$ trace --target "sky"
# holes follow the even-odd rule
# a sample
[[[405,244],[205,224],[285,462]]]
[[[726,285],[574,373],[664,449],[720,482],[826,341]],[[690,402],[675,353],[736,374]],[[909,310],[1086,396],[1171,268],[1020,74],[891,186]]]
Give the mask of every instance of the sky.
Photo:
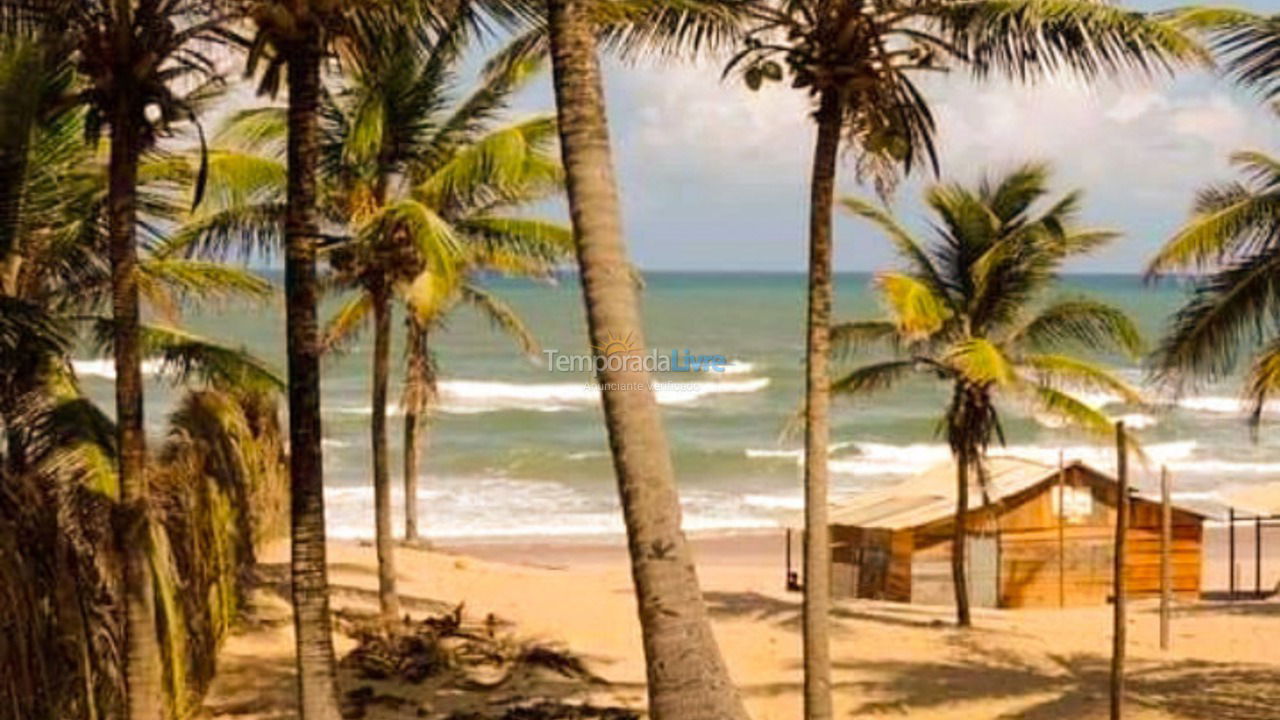
[[[937,118],[943,180],[969,181],[1033,160],[1051,162],[1057,190],[1085,189],[1085,222],[1123,232],[1124,236],[1106,248],[1067,267],[1074,272],[1139,272],[1155,249],[1185,219],[1196,189],[1210,182],[1234,177],[1227,156],[1238,149],[1258,149],[1280,154],[1280,118],[1252,96],[1205,72],[1185,72],[1173,79],[1130,79],[1087,87],[1070,76],[1051,79],[1031,87],[1000,82],[977,84],[957,72],[923,83]],[[626,66],[607,60],[605,82],[629,248],[635,261],[645,270],[801,271],[806,263],[808,167],[812,152],[811,104],[806,94],[775,84],[753,94],[734,79],[721,81],[719,63]],[[836,266],[839,271],[873,271],[893,263],[892,250],[867,225],[839,216],[836,226]],[[928,175],[902,185],[890,206],[909,225],[927,233],[926,217],[917,200]],[[521,110],[552,107],[549,83],[544,80],[527,89],[518,103]],[[842,160],[838,193],[872,195],[856,178],[851,154]],[[1252,0],[1238,4],[1259,11],[1280,12],[1280,0]],[[1143,10],[1160,7],[1150,2],[1130,2]]]

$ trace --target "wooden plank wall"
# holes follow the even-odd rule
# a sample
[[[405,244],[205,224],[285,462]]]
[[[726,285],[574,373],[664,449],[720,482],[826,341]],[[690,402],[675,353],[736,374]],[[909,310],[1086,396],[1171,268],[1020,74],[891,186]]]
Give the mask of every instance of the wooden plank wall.
[[[911,595],[911,567],[912,539],[910,531],[900,531],[842,526],[832,526],[832,597],[879,599],[909,602]]]
[[[1054,607],[1062,600],[1066,606],[1106,604],[1112,593],[1116,485],[1079,468],[1070,469],[1067,484],[1092,489],[1094,512],[1062,527],[1062,545],[1060,550],[1058,517],[1054,511],[1053,494],[1057,492],[1057,484],[1049,483],[1011,507],[1001,518],[1002,558],[1001,604],[1006,607]],[[1160,505],[1141,499],[1132,500],[1125,585],[1129,597],[1153,597],[1159,594],[1160,540]],[[1174,591],[1179,599],[1193,600],[1199,597],[1200,585],[1202,525],[1198,516],[1175,510],[1173,555]]]
[[[1000,533],[1000,603],[1002,607],[1057,607],[1061,596],[1066,606],[1098,605],[1108,603],[1112,590],[1116,486],[1112,481],[1077,467],[1068,468],[1067,486],[1090,489],[1093,499],[1091,512],[1064,525],[1060,563],[1058,515],[1053,500],[1058,486],[1053,481],[1006,500],[997,525],[988,514],[971,516],[969,526],[979,531]],[[930,604],[952,602],[950,575],[951,525],[949,518],[914,530],[914,554],[911,561],[911,602]],[[1159,594],[1159,548],[1160,505],[1137,498],[1133,501],[1126,569],[1126,588],[1131,597],[1153,597]],[[1175,509],[1173,557],[1174,591],[1179,600],[1197,600],[1201,589],[1202,523],[1200,517]],[[1059,565],[1064,569],[1060,585]]]

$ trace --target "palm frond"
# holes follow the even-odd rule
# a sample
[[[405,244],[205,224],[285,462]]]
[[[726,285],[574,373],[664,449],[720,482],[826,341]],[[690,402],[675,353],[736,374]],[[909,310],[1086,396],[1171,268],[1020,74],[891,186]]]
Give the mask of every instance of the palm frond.
[[[463,245],[453,226],[430,206],[413,199],[404,199],[380,208],[359,231],[359,241],[368,248],[383,243],[402,243],[414,248],[433,273],[442,277],[448,277],[456,273],[459,260],[463,255]]]
[[[1180,270],[1201,270],[1275,247],[1280,241],[1280,172],[1275,170],[1276,160],[1259,153],[1237,154],[1236,163],[1252,176],[1250,184],[1233,183],[1208,187],[1199,193],[1194,215],[1161,249],[1148,265],[1147,277]]]
[[[838,395],[860,396],[888,390],[894,387],[915,370],[915,362],[911,360],[893,360],[861,366],[844,375],[833,380],[831,384],[831,393]]]
[[[1101,412],[1068,393],[1050,386],[1033,383],[1022,383],[1018,389],[1042,412],[1061,421],[1065,425],[1081,429],[1097,437],[1108,437],[1114,433],[1114,425],[1112,420]]]
[[[1273,99],[1280,95],[1280,16],[1264,17],[1233,8],[1189,8],[1176,17],[1183,25],[1208,35],[1213,50],[1224,58],[1224,68],[1228,76],[1245,87],[1253,88],[1264,98]]]
[[[283,247],[285,204],[281,202],[234,206],[220,211],[198,214],[176,230],[166,245],[170,252],[180,252],[189,256],[212,258],[273,258]]]
[[[1230,373],[1243,344],[1260,341],[1267,320],[1280,315],[1280,258],[1267,254],[1251,256],[1216,272],[1199,283],[1187,303],[1174,315],[1168,332],[1155,351],[1153,362],[1157,374],[1165,380],[1179,381],[1191,378],[1219,379]]]
[[[463,301],[488,317],[493,327],[512,339],[524,355],[534,359],[539,353],[539,344],[531,331],[514,308],[484,288],[474,283],[464,283],[458,288]]]
[[[285,108],[277,106],[267,106],[240,110],[230,115],[214,135],[213,142],[215,146],[230,151],[277,159],[283,159],[287,134],[287,116]]]
[[[1256,429],[1259,425],[1271,399],[1280,388],[1280,338],[1273,338],[1253,358],[1243,383],[1244,394],[1248,404],[1250,425]]]
[[[896,350],[903,344],[898,325],[887,321],[859,321],[834,324],[830,329],[830,348],[833,356],[846,356],[861,353],[874,346],[883,343]]]
[[[561,223],[529,218],[482,216],[459,221],[456,225],[457,231],[468,238],[469,263],[477,267],[506,274],[540,276],[546,275],[573,258],[576,246],[573,231]]]
[[[273,295],[274,287],[270,282],[256,273],[220,263],[169,257],[171,258],[149,258],[138,265],[139,292],[155,306],[165,308],[181,300],[213,301],[233,299],[263,300]]]
[[[893,243],[899,255],[908,261],[911,272],[929,284],[934,294],[950,303],[950,297],[940,274],[923,243],[918,240],[881,207],[864,199],[850,196],[840,200],[842,206],[854,214],[867,220],[880,228],[881,232]]]
[[[946,351],[943,356],[946,364],[954,369],[967,383],[977,386],[995,385],[1000,386],[1012,383],[1017,377],[1015,366],[999,347],[985,338],[975,337],[958,342]]]
[[[1075,357],[1058,354],[1030,354],[1019,359],[1019,363],[1041,384],[1051,386],[1068,393],[1072,391],[1099,392],[1116,396],[1127,404],[1143,405],[1146,401],[1139,390],[1101,366]]]
[[[544,194],[559,185],[561,176],[558,166],[547,157],[555,130],[554,117],[540,116],[517,124],[495,130],[460,149],[447,161],[432,170],[416,187],[415,194],[422,202],[438,208],[491,208],[496,204],[524,200],[531,191]]]
[[[1111,305],[1085,297],[1056,302],[1036,313],[1031,319],[1011,333],[1009,340],[1011,346],[1023,346],[1038,351],[1048,351],[1072,348],[1090,351],[1117,351],[1134,358],[1143,353],[1143,342],[1137,326],[1127,314]]]
[[[891,314],[901,336],[908,341],[926,337],[940,329],[952,314],[945,299],[940,297],[926,284],[913,276],[894,272],[885,272],[877,275],[876,280],[882,300]]]
[[[322,342],[325,352],[340,352],[349,347],[358,339],[360,331],[366,327],[372,312],[372,296],[365,292],[357,292],[347,299],[326,324],[322,337]]]
[[[1024,82],[1063,71],[1091,80],[1131,71],[1144,75],[1167,73],[1180,66],[1210,65],[1209,53],[1172,16],[1147,14],[1108,4],[1083,0],[983,0],[972,2],[938,5],[936,17],[945,34],[970,62],[972,70],[981,78],[996,72]]]
[[[665,0],[656,3],[645,0],[621,0],[616,2],[593,5],[592,10],[603,46],[629,60],[651,57],[687,57],[703,53],[710,54],[731,46],[743,36],[745,24],[755,9],[751,0]]]
[[[235,349],[206,338],[175,328],[156,325],[143,325],[140,336],[144,357],[153,358],[161,362],[163,374],[178,382],[201,381],[214,387],[241,390],[282,391],[286,384],[275,371],[244,349]],[[93,331],[97,346],[103,354],[110,352],[114,335],[111,318],[99,318],[93,322]]]

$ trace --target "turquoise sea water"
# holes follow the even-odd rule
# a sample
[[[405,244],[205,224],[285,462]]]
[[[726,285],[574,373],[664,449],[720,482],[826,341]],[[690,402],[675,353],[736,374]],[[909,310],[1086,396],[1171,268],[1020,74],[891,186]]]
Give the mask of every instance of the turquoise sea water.
[[[597,391],[589,387],[590,375],[548,371],[545,357],[526,359],[483,319],[464,309],[433,341],[441,374],[441,406],[429,433],[418,500],[429,536],[448,538],[615,533],[621,530]],[[787,418],[798,406],[802,388],[804,277],[797,274],[657,274],[646,277],[644,308],[650,346],[664,353],[720,354],[731,362],[724,373],[669,373],[656,376],[690,530],[768,527],[784,522],[801,506],[797,440],[779,439]],[[1235,387],[1229,383],[1143,408],[1120,406],[1101,396],[1088,399],[1137,430],[1154,462],[1168,465],[1184,498],[1210,494],[1228,483],[1253,483],[1280,479],[1280,432],[1264,429],[1255,444],[1244,422]],[[831,463],[837,497],[904,478],[948,458],[935,427],[947,395],[939,385],[922,380],[869,400],[836,402]],[[326,362],[324,382],[326,484],[330,534],[349,537],[372,535],[372,509],[368,447],[370,337],[366,336],[349,354]],[[520,311],[545,349],[585,353],[585,324],[576,282],[569,279],[555,286],[496,279],[489,286]],[[196,331],[247,347],[283,369],[284,341],[282,299],[264,308],[227,305],[187,317]],[[1113,463],[1110,446],[1062,429],[1016,405],[1006,405],[1007,452],[1056,464],[1059,452],[1105,467]],[[1175,285],[1147,287],[1135,276],[1068,276],[1059,295],[1086,294],[1118,304],[1134,315],[1149,338],[1155,338],[1184,291]],[[841,275],[837,287],[837,315],[845,320],[877,315],[865,275]],[[110,401],[109,362],[86,357],[77,367],[90,392],[106,405]],[[173,391],[158,378],[149,386],[148,422],[160,434]],[[1144,380],[1142,368],[1113,358],[1106,360],[1135,383]],[[398,493],[400,428],[396,414],[390,438]],[[1138,468],[1137,484],[1152,487],[1154,469]]]

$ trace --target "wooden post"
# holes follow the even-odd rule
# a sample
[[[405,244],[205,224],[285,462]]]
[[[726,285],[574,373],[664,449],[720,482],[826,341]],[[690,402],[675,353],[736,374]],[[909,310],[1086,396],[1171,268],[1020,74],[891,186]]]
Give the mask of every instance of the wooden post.
[[[1234,529],[1236,524],[1234,508],[1229,508],[1229,560],[1228,564],[1229,582],[1229,601],[1233,602],[1236,597],[1236,555],[1235,534]]]
[[[1124,422],[1116,422],[1117,470],[1117,492],[1113,581],[1113,641],[1110,686],[1110,720],[1121,720],[1123,716],[1125,685],[1125,658],[1127,626],[1125,594],[1125,555],[1129,508],[1127,467],[1127,447]]]
[[[792,549],[791,528],[787,527],[785,535],[786,557],[786,564],[785,587],[787,591],[793,590],[792,559]]]
[[[1260,514],[1255,516],[1255,595],[1257,599],[1261,599],[1263,595],[1262,590],[1262,572],[1261,568],[1262,556],[1262,518]]]
[[[1172,551],[1172,524],[1171,481],[1167,467],[1161,467],[1161,494],[1162,504],[1161,527],[1161,591],[1160,614],[1160,646],[1162,650],[1168,650],[1170,645],[1170,619],[1173,588],[1171,555]]]
[[[1059,565],[1058,580],[1059,604],[1060,608],[1065,608],[1065,479],[1064,457],[1061,450],[1059,456],[1058,491],[1059,506],[1058,511],[1058,553]]]

